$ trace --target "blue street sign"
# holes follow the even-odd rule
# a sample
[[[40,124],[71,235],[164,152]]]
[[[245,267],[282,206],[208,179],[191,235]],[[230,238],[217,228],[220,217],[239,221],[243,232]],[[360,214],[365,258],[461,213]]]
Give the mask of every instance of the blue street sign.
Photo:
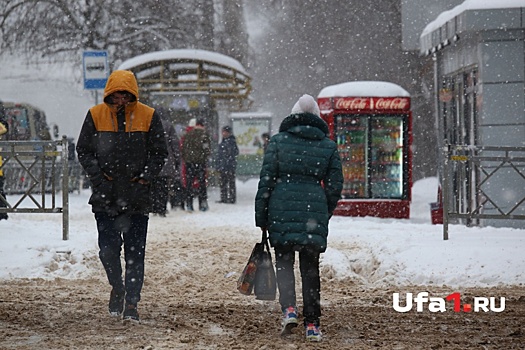
[[[107,51],[83,51],[83,67],[84,85],[84,89],[93,90],[104,89],[109,75],[108,56]]]

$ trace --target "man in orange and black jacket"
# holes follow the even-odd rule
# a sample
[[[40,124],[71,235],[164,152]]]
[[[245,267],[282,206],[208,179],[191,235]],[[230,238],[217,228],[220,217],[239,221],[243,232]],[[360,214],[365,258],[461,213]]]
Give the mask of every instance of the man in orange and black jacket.
[[[118,316],[123,314],[123,318],[138,321],[139,317],[137,309],[144,278],[144,258],[150,207],[150,183],[163,167],[167,152],[161,120],[155,110],[139,102],[138,84],[132,71],[117,70],[110,75],[104,91],[104,102],[93,107],[88,112],[79,135],[76,149],[79,161],[84,169],[92,185],[92,194],[89,200],[97,223],[98,234],[99,256],[105,270],[112,289],[109,302],[109,311],[111,315]],[[125,269],[125,278],[123,282],[120,255],[122,244],[124,245]]]

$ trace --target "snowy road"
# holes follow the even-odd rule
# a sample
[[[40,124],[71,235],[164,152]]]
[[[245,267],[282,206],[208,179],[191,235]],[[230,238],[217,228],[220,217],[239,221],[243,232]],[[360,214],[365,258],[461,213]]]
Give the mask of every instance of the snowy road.
[[[139,309],[142,321],[140,325],[125,325],[107,314],[107,301],[110,291],[97,256],[95,222],[86,203],[90,192],[71,195],[71,229],[69,241],[61,241],[60,215],[13,214],[8,221],[0,221],[0,349],[301,349],[521,349],[524,339],[525,293],[523,287],[523,254],[516,255],[525,240],[524,230],[452,227],[451,241],[442,242],[441,227],[430,225],[422,212],[428,209],[429,198],[418,198],[421,187],[434,193],[428,182],[416,187],[413,217],[407,221],[367,218],[333,218],[328,251],[322,256],[322,330],[325,338],[320,345],[306,344],[301,330],[287,339],[279,338],[280,317],[278,301],[258,301],[252,296],[242,296],[235,288],[235,282],[260,234],[253,224],[254,183],[239,184],[239,196],[237,205],[215,204],[218,194],[214,189],[210,190],[210,212],[170,212],[166,218],[151,216],[147,247],[145,283]],[[398,313],[393,308],[393,293],[416,293],[426,291],[430,296],[444,298],[454,292],[461,293],[462,302],[469,302],[475,297],[506,298],[504,312],[454,312],[450,304],[445,312],[431,313],[426,306],[422,312]],[[297,291],[301,285],[297,274]]]

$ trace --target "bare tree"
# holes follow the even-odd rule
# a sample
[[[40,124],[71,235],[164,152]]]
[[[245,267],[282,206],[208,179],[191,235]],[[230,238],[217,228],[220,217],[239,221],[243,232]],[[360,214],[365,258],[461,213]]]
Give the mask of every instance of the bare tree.
[[[209,49],[214,46],[210,35],[209,22],[213,23],[213,18],[204,18],[204,14],[209,16],[209,12],[201,11],[203,0],[187,1],[183,2],[175,1],[150,0],[137,2],[132,0],[81,0],[77,1],[61,0],[0,0],[0,49],[10,51],[21,51],[31,57],[35,55],[52,59],[64,55],[71,55],[87,49],[101,49],[108,50],[112,60],[123,59],[147,52],[167,49],[192,47]]]
[[[244,64],[249,65],[249,59],[248,54],[249,50],[248,43],[248,35],[247,28],[244,17],[244,7],[243,0],[215,0],[216,12],[216,26],[215,30],[216,50],[219,52],[232,57]]]

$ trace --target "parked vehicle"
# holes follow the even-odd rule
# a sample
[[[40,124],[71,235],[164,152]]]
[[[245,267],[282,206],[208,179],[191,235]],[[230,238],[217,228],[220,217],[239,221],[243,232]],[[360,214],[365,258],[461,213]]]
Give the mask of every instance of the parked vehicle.
[[[50,140],[52,139],[51,135],[44,111],[27,103],[22,103],[4,102],[4,112],[9,126],[9,130],[7,134],[3,135],[2,140],[13,141],[36,140]],[[57,129],[55,133],[59,134]]]
[[[57,149],[57,142],[45,142],[58,138],[59,134],[58,127],[54,126],[52,135],[43,110],[27,103],[3,102],[3,112],[8,125],[8,132],[0,137],[0,141],[9,141],[4,146],[3,159],[5,163],[2,167],[5,178],[4,190],[8,194],[17,194],[31,192],[37,192],[43,188],[47,192],[51,190],[53,185],[61,175],[61,165],[54,153]],[[69,140],[69,155],[70,191],[79,190],[79,181],[81,177],[80,167],[74,153],[74,140]],[[34,183],[44,183],[43,187]]]

